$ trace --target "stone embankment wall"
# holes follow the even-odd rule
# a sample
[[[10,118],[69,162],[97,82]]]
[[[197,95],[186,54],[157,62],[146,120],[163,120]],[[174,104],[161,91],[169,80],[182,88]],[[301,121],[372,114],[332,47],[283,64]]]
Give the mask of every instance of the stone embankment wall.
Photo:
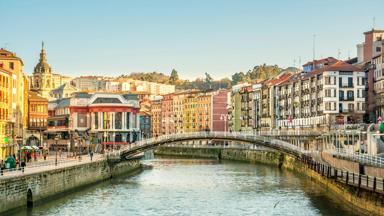
[[[275,151],[263,151],[245,150],[225,149],[221,150],[217,149],[187,148],[179,147],[160,147],[156,149],[155,154],[162,155],[193,157],[199,157],[200,152],[204,158],[217,158],[255,163],[260,163],[274,165],[306,175],[323,186],[332,193],[337,194],[340,198],[344,200],[359,212],[369,215],[384,215],[384,198],[382,194],[375,193],[361,189],[360,190],[354,187],[329,179],[310,169],[300,160],[292,156]]]
[[[39,173],[30,174],[14,177],[6,177],[0,178],[0,215],[4,212],[20,207],[25,207],[29,203],[36,203],[43,200],[81,187],[111,178],[118,175],[140,169],[141,166],[139,160],[126,161],[122,161],[118,163],[109,163],[105,160],[102,160],[73,166],[46,171]]]
[[[338,158],[332,156],[332,155],[323,152],[321,155],[322,159],[329,164],[334,167],[350,171],[355,173],[359,173],[359,163],[352,161],[345,160]],[[363,165],[364,173],[365,175],[378,177],[379,178],[384,178],[384,168],[376,167],[365,165]]]

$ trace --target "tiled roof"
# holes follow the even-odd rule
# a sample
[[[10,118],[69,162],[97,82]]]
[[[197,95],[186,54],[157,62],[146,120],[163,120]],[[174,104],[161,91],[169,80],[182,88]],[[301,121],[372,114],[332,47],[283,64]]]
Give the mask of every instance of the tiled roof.
[[[321,64],[330,63],[337,62],[338,60],[332,57],[326,57],[328,58],[324,58],[319,60],[314,60],[314,63],[317,64]],[[303,67],[313,64],[313,61],[311,61],[307,62],[307,63],[303,65]]]
[[[27,92],[29,93],[29,100],[37,101],[41,101],[48,102],[48,99],[45,98],[40,96],[37,92],[31,91]]]

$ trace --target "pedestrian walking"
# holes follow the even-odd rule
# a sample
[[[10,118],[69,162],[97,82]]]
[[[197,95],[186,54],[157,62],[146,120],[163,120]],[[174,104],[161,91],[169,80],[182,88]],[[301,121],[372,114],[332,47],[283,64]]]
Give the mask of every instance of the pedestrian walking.
[[[93,151],[90,152],[90,158],[92,162],[93,155]]]
[[[44,162],[46,160],[47,154],[47,150],[43,150],[43,154]]]
[[[2,176],[3,174],[3,170],[5,169],[5,165],[3,160],[1,160],[0,165],[0,172]]]
[[[25,159],[22,159],[21,163],[21,167],[23,174],[24,172],[24,168],[26,165]]]
[[[59,156],[61,160],[62,157],[62,151],[60,147],[59,152]]]

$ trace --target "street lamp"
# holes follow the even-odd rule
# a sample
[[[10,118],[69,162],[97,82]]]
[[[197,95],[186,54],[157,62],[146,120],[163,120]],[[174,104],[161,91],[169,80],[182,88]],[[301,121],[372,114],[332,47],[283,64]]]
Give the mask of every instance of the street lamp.
[[[227,130],[227,126],[226,128],[227,124],[227,121],[229,117],[229,115],[227,114],[221,114],[220,119],[221,120],[223,121],[224,119],[224,131],[226,134]]]
[[[57,166],[57,155],[58,145],[59,135],[56,135],[54,139],[55,143],[55,166]]]
[[[21,147],[23,139],[21,136],[17,136],[16,139],[17,142],[19,147],[19,152],[18,157],[19,155],[18,159],[19,157],[19,167],[21,163]]]
[[[227,126],[226,128],[227,124],[227,121],[229,117],[229,115],[227,114],[221,114],[220,119],[220,120],[224,120],[224,132],[226,135],[227,131]],[[223,144],[224,144],[226,147],[227,143],[225,140]]]
[[[105,131],[103,137],[104,135],[104,144],[103,155],[105,152],[106,148],[107,134]]]

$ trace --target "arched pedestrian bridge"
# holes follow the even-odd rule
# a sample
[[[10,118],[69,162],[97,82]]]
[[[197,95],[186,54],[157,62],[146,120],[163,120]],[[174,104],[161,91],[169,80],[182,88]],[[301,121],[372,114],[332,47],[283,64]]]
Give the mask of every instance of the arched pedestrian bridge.
[[[159,136],[159,137],[142,140],[123,147],[120,150],[117,156],[123,159],[127,159],[142,152],[155,148],[162,145],[173,143],[202,140],[208,140],[235,141],[237,145],[233,146],[221,145],[222,148],[232,147],[233,148],[250,149],[256,146],[261,146],[280,151],[284,153],[296,156],[301,156],[309,154],[309,152],[302,149],[297,146],[281,140],[277,139],[269,134],[264,134],[262,135],[253,133],[233,132],[194,132],[190,133],[186,133],[167,135]],[[210,144],[207,141],[206,148]]]

